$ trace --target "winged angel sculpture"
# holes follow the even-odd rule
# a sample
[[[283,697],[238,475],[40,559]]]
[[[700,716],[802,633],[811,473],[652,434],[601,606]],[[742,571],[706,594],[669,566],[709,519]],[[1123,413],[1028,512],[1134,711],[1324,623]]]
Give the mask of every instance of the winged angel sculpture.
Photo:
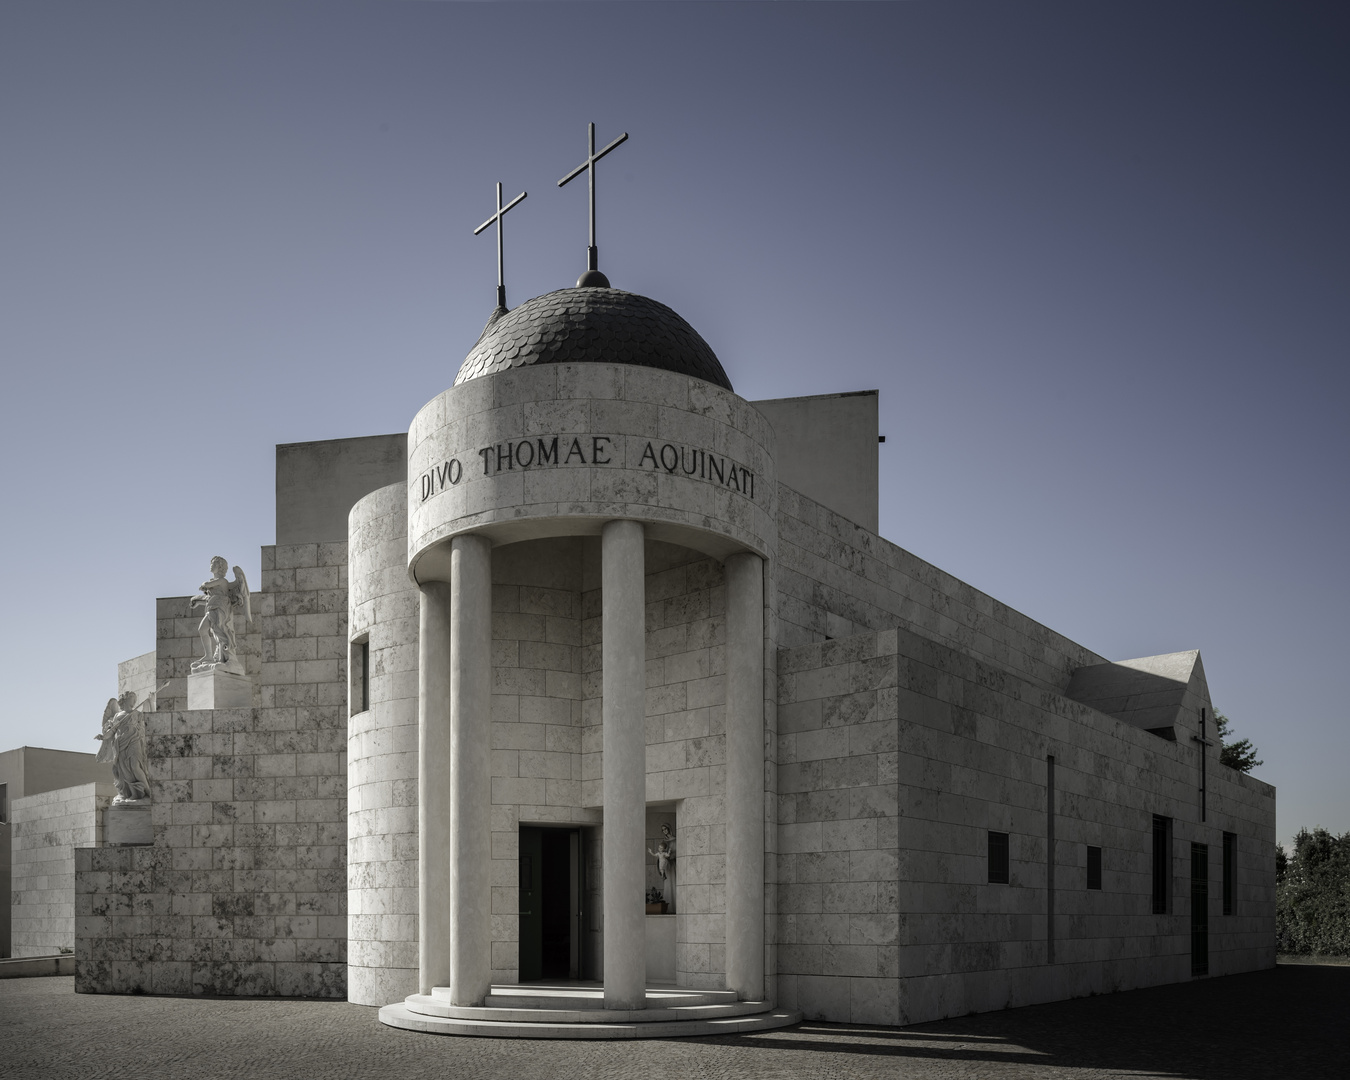
[[[95,737],[102,742],[95,759],[100,762],[111,762],[117,794],[113,804],[146,801],[150,795],[145,721],[141,712],[135,708],[137,697],[134,692],[127,691],[118,698],[109,699],[103,715],[102,732]]]
[[[212,577],[200,586],[201,592],[190,600],[189,609],[204,606],[205,611],[198,628],[204,654],[190,666],[193,672],[214,669],[217,665],[242,673],[242,665],[239,660],[233,617],[235,609],[243,611],[247,627],[252,625],[250,594],[244,571],[238,566],[233,567],[234,581],[228,581],[225,576],[228,564],[224,557],[216,556],[210,562]]]

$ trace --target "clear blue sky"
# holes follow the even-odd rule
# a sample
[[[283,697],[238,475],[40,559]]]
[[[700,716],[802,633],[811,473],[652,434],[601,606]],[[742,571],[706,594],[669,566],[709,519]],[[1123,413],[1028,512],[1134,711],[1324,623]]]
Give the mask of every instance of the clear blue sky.
[[[191,593],[217,552],[257,574],[259,547],[273,539],[273,444],[403,430],[420,405],[447,386],[494,303],[495,245],[471,230],[491,212],[495,181],[530,197],[508,217],[507,284],[511,304],[571,283],[585,266],[585,186],[554,183],[584,157],[586,121],[602,141],[632,135],[599,172],[601,265],[616,285],[666,301],[703,333],[746,398],[880,389],[883,535],[1097,651],[1116,659],[1200,647],[1216,704],[1265,756],[1257,775],[1279,786],[1280,838],[1307,824],[1349,830],[1347,700],[1347,343],[1350,326],[1350,8],[1293,3],[519,4],[5,2],[0,11],[0,360],[3,364],[3,669],[11,704],[0,723],[0,749],[27,743],[90,751],[118,661],[154,647],[153,597]]]

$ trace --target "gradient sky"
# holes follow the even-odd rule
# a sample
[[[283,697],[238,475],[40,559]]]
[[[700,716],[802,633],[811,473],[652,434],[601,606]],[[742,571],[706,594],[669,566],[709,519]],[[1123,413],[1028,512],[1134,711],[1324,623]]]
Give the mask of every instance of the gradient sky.
[[[1350,607],[1346,342],[1350,339],[1350,9],[1345,4],[1150,2],[811,4],[88,3],[8,0],[0,7],[0,354],[3,378],[2,657],[10,704],[0,721],[0,749],[26,744],[91,751],[118,661],[154,647],[154,596],[192,593],[217,552],[257,576],[260,546],[273,541],[273,444],[405,430],[419,406],[449,385],[495,301],[495,244],[471,230],[492,212],[495,181],[530,197],[507,217],[508,303],[572,284],[585,265],[585,185],[554,186],[584,156],[587,121],[602,142],[631,133],[598,172],[600,264],[617,286],[657,298],[684,314],[717,352],[738,392],[750,399],[879,388],[883,536],[1115,660],[1200,647],[1215,704],[1265,757],[1255,774],[1279,787],[1279,838],[1311,825],[1350,830],[1347,611]]]

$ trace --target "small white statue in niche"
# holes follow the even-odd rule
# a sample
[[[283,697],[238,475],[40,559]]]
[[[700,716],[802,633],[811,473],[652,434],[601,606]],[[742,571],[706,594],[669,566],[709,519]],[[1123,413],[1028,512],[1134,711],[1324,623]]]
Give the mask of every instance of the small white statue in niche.
[[[137,696],[133,691],[127,691],[118,698],[109,699],[103,715],[102,732],[95,737],[102,742],[95,760],[111,763],[117,792],[114,804],[148,802],[150,795],[145,721],[143,714],[135,708]]]
[[[198,628],[204,654],[190,666],[193,672],[211,670],[218,666],[243,674],[243,666],[239,659],[233,618],[236,608],[244,613],[247,628],[252,626],[250,593],[244,572],[239,566],[232,567],[236,579],[231,583],[224,576],[229,565],[223,557],[214,556],[210,563],[212,577],[201,585],[201,592],[189,600],[189,610],[205,605],[205,611]]]
[[[668,824],[662,824],[661,829],[662,837],[655,851],[648,849],[648,853],[656,858],[658,872],[662,879],[662,897],[668,905],[674,905],[674,876],[675,844],[673,832]]]

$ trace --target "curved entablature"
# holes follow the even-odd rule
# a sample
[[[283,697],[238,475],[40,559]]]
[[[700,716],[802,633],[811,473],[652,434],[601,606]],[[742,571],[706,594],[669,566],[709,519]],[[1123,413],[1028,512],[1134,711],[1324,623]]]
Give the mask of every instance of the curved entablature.
[[[448,539],[469,532],[483,533],[496,544],[549,536],[598,534],[606,521],[622,518],[643,521],[651,538],[681,544],[720,559],[741,550],[769,557],[776,548],[776,477],[773,428],[755,408],[734,393],[696,377],[628,364],[584,363],[524,367],[461,383],[433,399],[415,418],[409,432],[408,546],[409,572],[415,581],[448,580]]]

